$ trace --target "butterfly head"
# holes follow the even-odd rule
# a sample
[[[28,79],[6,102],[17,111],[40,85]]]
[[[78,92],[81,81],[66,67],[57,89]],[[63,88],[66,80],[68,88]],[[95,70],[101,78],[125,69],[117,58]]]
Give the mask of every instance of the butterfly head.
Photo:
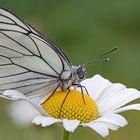
[[[73,77],[78,77],[75,79],[79,80],[77,79],[84,79],[86,77],[87,71],[85,67],[80,65],[81,66],[73,66],[72,68],[73,72],[71,73],[73,73]]]
[[[84,79],[87,73],[87,71],[85,67],[84,66],[80,66],[77,68],[77,72],[79,79]]]

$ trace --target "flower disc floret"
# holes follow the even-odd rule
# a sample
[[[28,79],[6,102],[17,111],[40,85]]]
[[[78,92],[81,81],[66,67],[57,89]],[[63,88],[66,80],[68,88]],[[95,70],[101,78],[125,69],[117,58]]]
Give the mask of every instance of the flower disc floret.
[[[89,96],[80,92],[81,91],[75,90],[70,90],[69,94],[68,91],[56,91],[52,97],[51,97],[42,104],[42,106],[47,113],[52,117],[61,119],[78,120],[82,123],[90,122],[91,121],[97,119],[98,115],[99,117],[99,112],[96,104],[94,100]],[[66,96],[66,100],[64,102],[64,100]],[[68,97],[67,95],[68,93]]]

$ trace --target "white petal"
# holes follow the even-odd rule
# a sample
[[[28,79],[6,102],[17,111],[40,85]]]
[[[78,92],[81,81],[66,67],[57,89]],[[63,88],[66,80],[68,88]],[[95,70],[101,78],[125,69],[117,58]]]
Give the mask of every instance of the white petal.
[[[14,100],[10,98],[12,97],[10,97],[6,96],[2,94],[0,94],[0,98],[8,99],[9,100]]]
[[[94,121],[93,120],[93,124],[95,122],[101,122],[99,123],[103,122],[101,123],[107,123],[121,127],[123,127],[128,124],[125,118],[122,116],[118,114],[111,114],[109,115],[103,116]]]
[[[135,89],[129,88],[130,89],[126,89],[114,94],[114,95],[109,98],[106,102],[101,105],[98,105],[98,106],[100,109],[100,113],[103,114],[107,114],[114,111],[115,110],[128,103],[138,98],[140,98],[140,93],[139,91]]]
[[[119,113],[130,110],[139,110],[140,112],[140,104],[132,104],[134,105],[129,105],[118,109],[113,112],[114,113]]]
[[[109,130],[107,126],[103,123],[97,122],[93,123],[90,123],[82,124],[82,126],[87,126],[93,129],[94,130],[103,137],[105,137],[109,134]]]
[[[26,96],[23,94],[15,90],[8,90],[4,91],[4,93],[2,95],[7,97],[8,98],[12,100],[17,100],[26,99]]]
[[[43,116],[36,116],[35,119],[34,117],[32,122],[37,125],[40,125],[42,121],[42,119],[45,117]]]
[[[77,128],[80,123],[80,121],[76,120],[70,120],[64,119],[63,122],[64,127],[66,131],[73,132],[74,132],[76,128]]]
[[[118,130],[118,129],[120,126],[112,124],[105,122],[104,123],[107,127],[109,129],[114,131]]]
[[[114,130],[114,131],[118,129],[120,127],[125,127],[123,126],[127,125],[127,120],[126,122],[125,118],[120,115],[116,114],[112,114],[108,116],[103,116],[99,118],[98,119],[91,122],[90,123],[82,124],[82,126],[88,126],[93,129],[102,136],[104,137],[108,135],[109,134],[109,130],[108,129]]]
[[[41,105],[35,102],[34,102],[33,98],[31,99],[27,97],[23,94],[15,90],[6,90],[3,94],[3,96],[7,98],[8,99],[12,100],[16,100],[25,101],[29,103],[33,106],[43,115],[47,115],[47,111],[46,113],[42,108]]]
[[[101,76],[97,74],[98,75],[96,75],[91,78],[83,80],[80,84],[84,86],[85,86],[88,91],[90,96],[95,100],[97,100],[105,89],[112,84],[109,80],[105,79]]]
[[[122,85],[124,84],[119,83],[115,83],[111,85],[106,88],[100,97],[96,102],[97,102],[98,106],[102,106],[102,104],[108,101],[114,94],[123,90],[126,89],[126,86]]]
[[[18,101],[11,103],[8,107],[8,112],[9,114],[12,118],[16,125],[17,124],[19,126],[26,127],[30,125],[31,125],[32,120],[34,117],[39,115],[39,113],[30,103],[23,101]]]
[[[38,116],[33,119],[33,123],[37,125],[42,125],[42,127],[46,127],[58,122],[61,122],[61,120],[50,117],[40,116]]]
[[[42,123],[42,127],[46,127],[51,125],[55,123],[58,123],[63,122],[61,120],[50,117],[46,117]]]
[[[110,117],[116,121],[114,122],[117,122],[119,126],[123,127],[127,125],[128,123],[126,119],[122,116],[118,114],[112,114]]]

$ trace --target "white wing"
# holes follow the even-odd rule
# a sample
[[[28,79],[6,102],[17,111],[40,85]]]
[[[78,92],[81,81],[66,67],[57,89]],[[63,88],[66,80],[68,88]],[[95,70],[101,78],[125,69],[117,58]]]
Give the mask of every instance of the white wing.
[[[39,93],[43,94],[48,92],[52,92],[58,85],[57,81],[58,81],[60,77],[64,79],[68,79],[71,74],[71,64],[67,58],[61,50],[53,43],[47,38],[43,36],[40,32],[36,31],[33,27],[28,24],[20,19],[12,13],[0,7],[0,92],[9,89],[16,89],[21,92],[27,95],[31,95],[34,94]]]

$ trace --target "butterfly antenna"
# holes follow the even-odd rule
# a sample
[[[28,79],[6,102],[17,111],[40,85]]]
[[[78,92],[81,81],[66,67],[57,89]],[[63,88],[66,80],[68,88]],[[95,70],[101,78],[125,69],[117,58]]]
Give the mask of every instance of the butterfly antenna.
[[[117,50],[117,48],[114,48],[105,53],[95,58],[94,59],[83,64],[82,66],[87,66],[89,64],[99,63],[103,63],[109,61],[110,59],[109,58],[101,59],[103,56],[107,56],[106,55],[111,53]]]
[[[96,63],[102,63],[106,62],[110,60],[109,58],[104,58],[106,59],[97,60],[93,60],[89,61],[84,64],[85,65]]]
[[[97,59],[102,58],[100,57],[106,56],[106,55],[111,53],[117,50],[119,48],[114,48],[101,55],[95,58]]]

